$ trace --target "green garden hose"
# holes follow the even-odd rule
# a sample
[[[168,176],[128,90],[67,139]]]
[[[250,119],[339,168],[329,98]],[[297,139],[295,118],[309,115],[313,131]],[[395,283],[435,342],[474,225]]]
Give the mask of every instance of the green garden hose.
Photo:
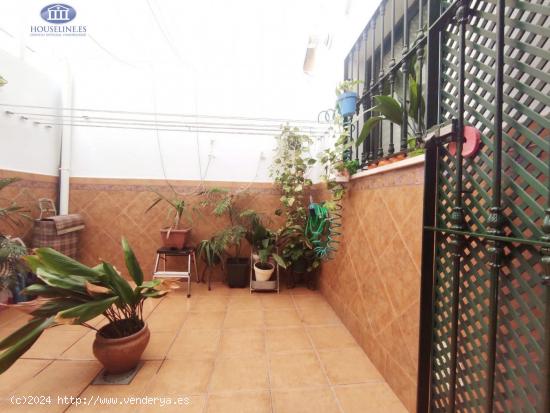
[[[314,251],[317,257],[324,259],[332,259],[332,253],[336,251],[339,243],[338,238],[341,234],[340,230],[341,224],[341,204],[336,202],[335,207],[329,209],[324,203],[310,203],[308,221],[307,221],[305,234],[313,246]]]

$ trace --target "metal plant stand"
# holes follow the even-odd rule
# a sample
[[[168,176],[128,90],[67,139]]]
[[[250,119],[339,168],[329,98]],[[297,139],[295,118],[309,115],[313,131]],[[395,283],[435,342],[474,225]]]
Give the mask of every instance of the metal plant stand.
[[[267,281],[256,281],[254,274],[254,265],[258,260],[254,258],[254,254],[251,253],[250,278],[250,292],[259,291],[276,291],[278,294],[280,290],[280,273],[279,266],[275,261],[275,270],[274,272],[275,280],[271,279]]]

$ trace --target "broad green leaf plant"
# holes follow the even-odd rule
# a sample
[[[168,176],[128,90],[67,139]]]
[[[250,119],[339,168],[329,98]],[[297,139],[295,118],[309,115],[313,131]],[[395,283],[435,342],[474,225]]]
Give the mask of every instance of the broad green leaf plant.
[[[395,98],[390,95],[382,95],[374,96],[375,105],[365,112],[371,112],[372,116],[365,122],[359,136],[355,142],[355,146],[359,147],[370,134],[373,128],[381,121],[386,120],[391,122],[401,127],[403,126],[403,113],[406,112],[407,126],[409,132],[408,141],[409,156],[413,156],[424,152],[422,145],[423,142],[416,137],[425,137],[425,126],[423,121],[425,110],[425,103],[420,86],[418,81],[421,74],[414,58],[410,66],[414,68],[408,76],[408,97],[407,102],[403,102],[402,97],[398,96]],[[420,111],[420,123],[418,115]]]
[[[27,264],[42,282],[28,286],[23,293],[38,297],[32,301],[8,306],[27,312],[32,316],[31,320],[24,326],[8,336],[0,340],[0,374],[4,372],[31,347],[46,329],[66,324],[77,324],[96,330],[89,321],[102,314],[110,323],[99,330],[99,334],[107,338],[119,338],[128,336],[141,330],[144,326],[143,315],[143,305],[146,298],[162,298],[171,288],[178,288],[178,283],[161,280],[144,281],[143,272],[134,253],[127,241],[123,237],[122,246],[126,266],[133,283],[128,282],[110,263],[104,261],[92,268],[85,265],[50,248],[38,248],[33,255],[25,257]]]

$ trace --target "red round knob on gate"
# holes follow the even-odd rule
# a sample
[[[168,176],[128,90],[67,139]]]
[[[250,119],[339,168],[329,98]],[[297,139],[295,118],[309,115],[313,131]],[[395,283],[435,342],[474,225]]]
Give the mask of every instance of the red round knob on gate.
[[[464,126],[464,138],[462,150],[462,156],[466,158],[473,157],[478,151],[480,146],[481,140],[481,135],[480,131],[476,128],[472,126]],[[448,148],[450,154],[454,156],[456,153],[456,142],[450,142]]]

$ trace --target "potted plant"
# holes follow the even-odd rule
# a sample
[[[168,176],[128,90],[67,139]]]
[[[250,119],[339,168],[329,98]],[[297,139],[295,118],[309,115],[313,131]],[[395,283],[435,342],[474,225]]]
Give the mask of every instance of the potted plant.
[[[414,57],[410,63],[410,67],[415,69],[408,74],[408,81],[409,89],[407,102],[404,103],[402,97],[398,96],[395,98],[390,95],[382,95],[374,96],[375,106],[365,112],[371,112],[372,116],[365,122],[355,144],[358,148],[369,135],[373,128],[381,121],[386,120],[401,127],[403,123],[403,115],[405,114],[407,127],[409,132],[407,140],[407,156],[412,157],[425,153],[423,138],[426,134],[424,122],[425,102],[418,80],[420,79],[421,73],[417,73],[418,68]],[[403,152],[394,156],[399,160],[404,159],[405,155]]]
[[[237,206],[237,201],[241,194],[239,193],[232,193],[227,190],[218,188],[212,188],[201,193],[204,197],[202,203],[203,207],[213,207],[212,212],[214,216],[220,217],[224,216],[228,218],[228,226],[214,235],[218,242],[223,246],[225,259],[225,269],[227,278],[228,286],[232,288],[242,288],[247,287],[249,267],[250,263],[248,258],[241,255],[242,247],[242,243],[245,238],[247,232],[243,221],[243,214]]]
[[[199,257],[204,261],[205,266],[201,275],[201,280],[204,280],[204,277],[207,271],[211,272],[213,268],[221,264],[223,271],[223,267],[224,251],[226,246],[222,243],[226,240],[218,236],[214,236],[209,239],[201,241],[197,248],[197,253]],[[208,274],[208,288],[210,291],[210,274]]]
[[[94,354],[108,373],[117,374],[128,371],[135,367],[148,343],[150,335],[149,329],[144,321],[143,304],[147,298],[158,298],[164,296],[175,283],[170,283],[165,280],[144,281],[142,269],[127,241],[123,237],[122,244],[126,266],[134,284],[130,284],[110,263],[103,262],[92,268],[85,265],[50,248],[40,248],[35,251],[35,255],[25,257],[26,262],[41,281],[27,287],[24,292],[38,297],[34,301],[10,306],[29,313],[32,317],[27,324],[0,341],[0,373],[4,372],[31,347],[46,329],[66,324],[78,324],[96,331],[96,336],[93,345]],[[88,323],[101,314],[108,320],[108,324],[98,329]]]
[[[0,78],[0,87],[1,87],[8,83],[1,75]]]
[[[338,85],[336,89],[337,103],[336,102],[337,109],[341,116],[345,117],[350,116],[354,114],[356,110],[357,98],[357,94],[354,90],[356,86],[363,82],[359,80],[345,80]]]
[[[268,281],[271,277],[275,268],[275,263],[284,268],[287,267],[283,258],[276,253],[276,244],[275,239],[266,238],[262,242],[262,248],[258,250],[257,259],[254,260],[254,272],[256,281]]]
[[[20,258],[27,255],[27,249],[20,238],[11,238],[0,235],[0,295],[5,299],[0,299],[0,302],[6,303],[10,297],[15,302],[25,301],[26,297],[20,293],[23,290],[27,283],[27,278],[28,270]]]
[[[24,300],[26,298],[19,292],[26,286],[28,270],[22,262],[21,257],[27,254],[27,250],[23,242],[20,238],[14,238],[5,234],[0,234],[0,302],[6,302],[11,298],[16,302]],[[2,205],[0,208],[0,222],[4,223],[8,227],[15,229],[23,224],[23,219],[30,220],[29,211],[11,200],[4,198],[0,198]],[[19,181],[19,178],[2,178],[0,181],[0,190],[15,182]]]
[[[170,199],[157,191],[151,190],[158,196],[148,208],[144,211],[147,212],[154,208],[156,205],[163,201],[168,205],[167,219],[171,224],[167,227],[160,230],[161,239],[164,247],[174,249],[180,249],[184,248],[191,231],[191,216],[187,212],[187,202],[171,187],[173,195]],[[189,227],[181,228],[181,222],[184,217],[188,220]]]

